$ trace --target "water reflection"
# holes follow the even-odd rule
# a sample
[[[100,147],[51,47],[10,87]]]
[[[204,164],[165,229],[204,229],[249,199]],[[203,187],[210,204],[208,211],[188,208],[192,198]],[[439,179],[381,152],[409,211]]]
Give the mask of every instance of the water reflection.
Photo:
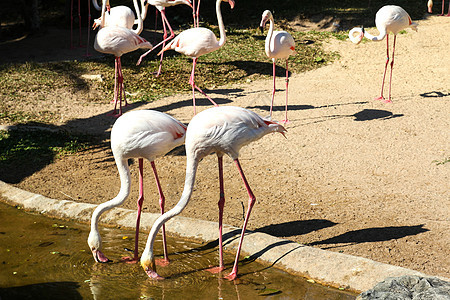
[[[107,264],[95,263],[86,242],[89,230],[88,225],[52,219],[25,213],[17,209],[0,203],[0,299],[29,299],[38,297],[48,299],[250,299],[256,298],[267,299],[355,299],[355,295],[309,283],[302,279],[273,268],[268,268],[251,260],[242,259],[240,277],[232,282],[222,279],[228,270],[221,274],[211,274],[205,269],[218,264],[218,248],[205,247],[206,244],[168,238],[168,248],[171,259],[170,265],[158,270],[166,279],[161,281],[152,281],[143,271],[139,264],[126,264],[121,261],[121,257],[129,254],[124,249],[134,247],[134,232],[109,228],[102,228],[101,233],[104,238],[104,253],[114,261]],[[234,258],[232,253],[226,253],[224,258],[227,268],[231,269]],[[157,241],[156,248],[157,254],[162,255],[162,241]],[[145,241],[141,241],[140,250],[145,247]]]

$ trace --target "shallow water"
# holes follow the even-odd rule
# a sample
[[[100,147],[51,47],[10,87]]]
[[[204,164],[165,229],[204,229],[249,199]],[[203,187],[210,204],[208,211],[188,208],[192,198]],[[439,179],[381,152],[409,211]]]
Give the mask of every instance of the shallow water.
[[[166,280],[154,281],[148,278],[139,264],[128,264],[121,262],[121,257],[133,254],[124,248],[134,249],[134,231],[100,227],[103,240],[103,252],[114,262],[106,264],[95,263],[86,242],[89,231],[89,225],[48,218],[39,215],[27,213],[0,202],[0,299],[79,299],[264,299],[355,299],[356,295],[343,291],[324,287],[307,281],[274,268],[267,267],[253,261],[243,261],[239,269],[239,279],[233,282],[220,278],[230,271],[235,256],[231,253],[225,253],[224,259],[228,269],[222,275],[210,273],[204,270],[212,265],[217,265],[218,253],[217,247],[195,242],[172,238],[168,238],[168,245],[171,262],[169,266],[157,270]],[[145,244],[147,234],[144,233],[140,245],[141,252]],[[156,243],[155,252],[161,251],[161,240]]]

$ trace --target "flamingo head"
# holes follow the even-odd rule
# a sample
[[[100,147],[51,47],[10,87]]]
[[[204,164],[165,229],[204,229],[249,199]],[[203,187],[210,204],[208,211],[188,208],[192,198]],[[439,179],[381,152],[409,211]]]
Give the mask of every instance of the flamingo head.
[[[92,26],[93,30],[97,29],[97,26],[98,28],[101,24],[101,16],[100,18],[94,19],[93,25]]]
[[[228,2],[232,10],[234,8],[235,2],[234,0],[221,0],[224,2]]]
[[[263,33],[266,22],[272,19],[273,21],[273,16],[271,12],[269,10],[265,10],[262,15],[262,18],[260,23],[260,27],[261,33]]]
[[[362,40],[364,36],[365,32],[363,25],[361,28],[357,27],[353,28],[349,33],[349,37],[352,42],[356,44],[359,44]],[[359,33],[355,36],[354,32]]]
[[[151,279],[155,279],[160,280],[158,279],[163,279],[163,277],[159,276],[156,271],[156,264],[153,255],[148,256],[143,254],[140,261],[141,265],[143,268],[145,272]]]
[[[89,246],[95,261],[98,262],[103,263],[111,261],[102,253],[100,249],[101,249],[102,243],[100,235],[97,231],[91,231],[88,238],[88,244]]]

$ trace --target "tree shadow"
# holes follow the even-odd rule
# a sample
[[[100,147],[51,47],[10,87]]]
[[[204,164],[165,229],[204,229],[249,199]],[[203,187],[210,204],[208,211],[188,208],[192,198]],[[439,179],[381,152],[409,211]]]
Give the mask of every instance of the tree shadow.
[[[430,229],[423,228],[424,224],[412,226],[397,226],[381,227],[369,228],[351,231],[345,233],[340,235],[320,241],[314,242],[307,245],[309,246],[332,245],[321,249],[327,249],[339,247],[337,244],[357,244],[375,242],[380,242],[403,238],[409,236],[417,235],[426,232]]]
[[[331,221],[323,219],[314,219],[310,220],[293,221],[279,224],[274,224],[258,228],[254,231],[265,233],[277,237],[287,237],[307,234],[311,232],[319,230],[325,228],[331,227],[337,224]]]
[[[43,299],[84,299],[78,291],[80,287],[79,283],[73,282],[68,281],[66,282],[54,282],[42,283],[19,286],[3,288],[0,288],[0,299],[34,299],[38,298]]]

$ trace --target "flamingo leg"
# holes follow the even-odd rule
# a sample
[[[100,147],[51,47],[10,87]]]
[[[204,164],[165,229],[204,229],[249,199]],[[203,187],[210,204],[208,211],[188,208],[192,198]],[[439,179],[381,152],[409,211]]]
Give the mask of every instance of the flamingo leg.
[[[125,103],[125,107],[127,104],[125,92],[125,89],[123,80],[123,76],[121,64],[121,59],[120,57],[116,57],[116,69],[115,88],[114,101],[115,103],[114,108],[114,112],[113,114],[118,117],[118,116],[122,115],[122,98]],[[118,101],[119,103],[119,113],[115,115]]]
[[[90,4],[90,0],[88,0],[88,18],[87,35],[87,39],[86,52],[85,56],[88,57],[92,55],[89,53],[90,37],[90,25],[91,19]]]
[[[195,95],[195,89],[196,89],[206,97],[214,106],[218,107],[218,105],[205,93],[195,84],[195,79],[194,81],[195,75],[195,69],[197,61],[197,58],[193,58],[193,65],[191,75],[189,81],[189,83],[192,87],[193,101],[194,111],[194,115],[196,114]]]
[[[166,42],[171,39],[175,37],[175,35],[165,14],[165,10],[164,8],[161,12],[162,21],[163,25],[164,34],[163,35],[163,41],[153,48],[155,48],[161,44],[162,42],[162,47],[164,48]],[[160,63],[158,71],[156,75],[157,77],[161,74],[164,52],[161,53]],[[170,31],[170,35],[168,38],[167,35],[166,24]]]
[[[386,35],[387,54],[387,56],[385,66],[382,83],[381,92],[380,97],[375,98],[375,100],[384,100],[383,94],[385,79],[386,74],[387,70],[387,68],[389,61],[389,44],[388,39],[389,41],[389,35]]]
[[[159,179],[154,161],[152,161],[151,164],[154,174],[155,180],[156,182],[159,195],[159,201],[161,213],[161,215],[164,214],[165,201],[165,197],[163,193]],[[164,259],[160,260],[157,261],[157,264],[161,266],[165,266],[169,264],[170,261],[168,257],[167,244],[166,239],[165,224],[163,224],[162,227],[163,248],[164,250]]]
[[[223,246],[222,248],[223,242],[223,212],[225,201],[224,193],[223,172],[223,156],[218,156],[219,181],[220,193],[218,204],[219,212],[219,266],[208,269],[209,272],[214,273],[218,273],[224,270],[223,255]]]
[[[390,65],[390,73],[389,90],[389,95],[388,99],[383,102],[387,103],[392,103],[391,96],[391,92],[392,76],[394,61],[395,49],[396,39],[396,35],[394,35],[393,48],[392,53],[392,57]]]
[[[448,12],[446,16],[450,17],[450,0],[449,3]]]
[[[71,0],[70,16],[71,24],[71,43],[70,45],[71,49],[74,48],[73,45],[73,0]]]
[[[441,14],[437,15],[439,16],[443,16],[444,14],[444,5],[445,1],[443,0],[442,1],[442,10]],[[449,4],[450,6],[450,3]]]
[[[272,119],[272,113],[273,109],[274,99],[276,88],[276,66],[275,59],[271,59],[273,60],[273,85],[272,96],[270,110],[270,119]]]
[[[196,27],[199,27],[199,13],[200,1],[202,0],[198,0],[198,2],[196,12],[196,16],[197,22]],[[196,1],[194,0],[193,0],[194,2]],[[195,27],[195,24],[194,25]]]
[[[249,185],[242,169],[240,163],[238,159],[235,159],[235,163],[238,169],[248,193],[249,197],[249,199],[247,211],[244,223],[241,234],[234,264],[233,268],[230,274],[225,277],[225,278],[229,280],[233,280],[237,278],[239,257],[244,237],[245,232],[249,219],[251,212],[252,209],[256,201],[256,198],[253,193]]]
[[[81,11],[80,7],[81,9],[80,1],[82,0],[78,0],[78,15],[79,31],[79,47],[82,47],[83,46],[81,40]]]
[[[286,83],[285,102],[285,119],[281,122],[286,123],[288,123],[287,113],[288,109],[288,92],[289,78],[288,63],[288,59],[286,59]]]
[[[192,1],[193,9],[193,26],[196,27],[196,7],[195,0]]]

